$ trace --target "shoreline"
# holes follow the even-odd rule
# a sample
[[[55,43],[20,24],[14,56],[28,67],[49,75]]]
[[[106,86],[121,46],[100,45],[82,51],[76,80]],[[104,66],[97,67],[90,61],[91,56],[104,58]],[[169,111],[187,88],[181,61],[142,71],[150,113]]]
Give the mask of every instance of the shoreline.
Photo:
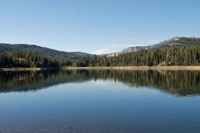
[[[143,71],[152,70],[172,70],[176,71],[181,70],[200,70],[200,66],[118,66],[114,67],[116,66],[107,67],[101,66],[103,67],[64,67],[61,69],[74,70],[145,70]]]
[[[107,67],[103,66],[97,66],[99,67],[95,66],[97,67],[69,67],[53,68],[28,68],[18,67],[4,68],[0,68],[0,71],[38,71],[54,69],[71,70],[138,70],[142,71],[155,70],[159,70],[157,71],[163,70],[167,70],[165,71],[169,70],[176,71],[181,70],[179,71],[184,70],[196,70],[196,71],[200,70],[200,66],[111,66]]]
[[[0,68],[0,71],[37,71],[46,70],[50,68],[30,68],[16,67],[12,67],[10,68]]]

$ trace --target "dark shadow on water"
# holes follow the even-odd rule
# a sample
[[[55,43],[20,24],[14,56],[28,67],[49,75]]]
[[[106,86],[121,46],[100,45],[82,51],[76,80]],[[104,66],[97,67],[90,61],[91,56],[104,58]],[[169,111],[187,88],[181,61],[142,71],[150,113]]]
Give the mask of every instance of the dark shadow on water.
[[[15,72],[0,72],[0,93],[5,92],[33,91],[64,83],[81,82],[92,80],[96,80],[100,79],[105,80],[109,79],[117,82],[121,82],[131,87],[150,87],[161,91],[167,93],[177,96],[200,95],[200,71],[160,71],[162,72],[156,71],[127,71],[105,70],[52,70],[50,71],[37,71]]]

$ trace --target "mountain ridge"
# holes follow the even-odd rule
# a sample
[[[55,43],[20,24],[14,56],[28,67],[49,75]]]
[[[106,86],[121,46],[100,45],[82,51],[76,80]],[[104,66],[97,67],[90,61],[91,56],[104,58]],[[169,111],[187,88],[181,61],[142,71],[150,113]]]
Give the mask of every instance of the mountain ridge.
[[[0,43],[0,52],[15,51],[27,51],[40,54],[41,55],[46,57],[57,58],[62,58],[75,59],[79,59],[85,56],[91,56],[93,55],[88,53],[82,52],[69,52],[57,50],[51,48],[39,46],[34,44],[14,44],[4,43]],[[129,47],[120,51],[112,53],[100,55],[100,56],[104,56],[111,57],[116,55],[117,56],[121,54],[128,53],[145,50],[149,50],[149,49],[165,47],[178,46],[196,45],[200,45],[200,38],[194,37],[173,37],[175,38],[168,39],[152,45],[144,46],[137,46]]]
[[[160,42],[152,45],[144,46],[137,46],[129,47],[120,51],[108,54],[104,54],[106,55],[104,56],[111,57],[116,55],[117,56],[121,54],[134,52],[143,50],[147,50],[155,48],[167,47],[176,46],[174,45],[178,46],[182,46],[195,45],[200,45],[200,38],[194,37],[176,37],[166,40]]]
[[[23,51],[27,51],[37,53],[44,56],[48,57],[57,58],[65,58],[78,59],[84,56],[88,56],[92,55],[87,53],[81,52],[69,52],[61,51],[49,48],[36,45],[32,44],[14,44],[4,43],[0,43],[0,52],[14,51],[16,50]]]

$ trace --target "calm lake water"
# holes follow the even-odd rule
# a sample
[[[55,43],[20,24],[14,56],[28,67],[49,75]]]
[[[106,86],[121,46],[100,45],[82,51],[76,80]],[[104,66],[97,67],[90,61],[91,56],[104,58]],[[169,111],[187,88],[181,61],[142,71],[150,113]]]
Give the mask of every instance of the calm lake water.
[[[53,71],[25,72],[0,72],[0,132],[18,133],[36,132],[40,133],[48,132],[53,133],[57,132],[62,133],[200,133],[200,71],[194,71],[116,71],[112,70],[92,71],[83,70],[75,71],[61,71],[55,70]]]

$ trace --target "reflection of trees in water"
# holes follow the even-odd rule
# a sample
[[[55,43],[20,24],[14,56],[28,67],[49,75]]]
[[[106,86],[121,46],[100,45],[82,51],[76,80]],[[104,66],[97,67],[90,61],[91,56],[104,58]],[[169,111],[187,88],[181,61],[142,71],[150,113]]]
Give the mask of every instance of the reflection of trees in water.
[[[0,92],[19,91],[23,91],[36,90],[59,84],[68,82],[81,81],[81,80],[82,79],[77,76],[72,77],[71,75],[76,75],[78,74],[73,74],[73,71],[66,71],[52,70],[50,71],[32,71],[14,72],[0,72]]]
[[[127,85],[132,86],[143,86],[155,88],[160,90],[171,94],[184,96],[187,95],[200,95],[200,71],[164,71],[160,72],[156,71],[127,71],[105,70],[97,70],[99,71],[91,70],[72,70],[74,71],[66,70],[56,70],[52,71],[39,71],[35,72],[31,71],[27,72],[0,72],[0,92],[19,91],[24,91],[41,89],[50,86],[62,83],[71,82],[77,82],[89,80],[94,79],[94,80],[101,79],[111,79],[117,81],[122,82]]]
[[[143,86],[150,87],[161,90],[162,91],[176,95],[182,95],[180,96],[200,94],[200,71],[160,71],[162,72],[154,71],[119,71],[113,70],[111,71],[90,71],[90,77],[92,78],[99,79],[97,78],[106,79],[110,79],[121,82],[130,86]]]

